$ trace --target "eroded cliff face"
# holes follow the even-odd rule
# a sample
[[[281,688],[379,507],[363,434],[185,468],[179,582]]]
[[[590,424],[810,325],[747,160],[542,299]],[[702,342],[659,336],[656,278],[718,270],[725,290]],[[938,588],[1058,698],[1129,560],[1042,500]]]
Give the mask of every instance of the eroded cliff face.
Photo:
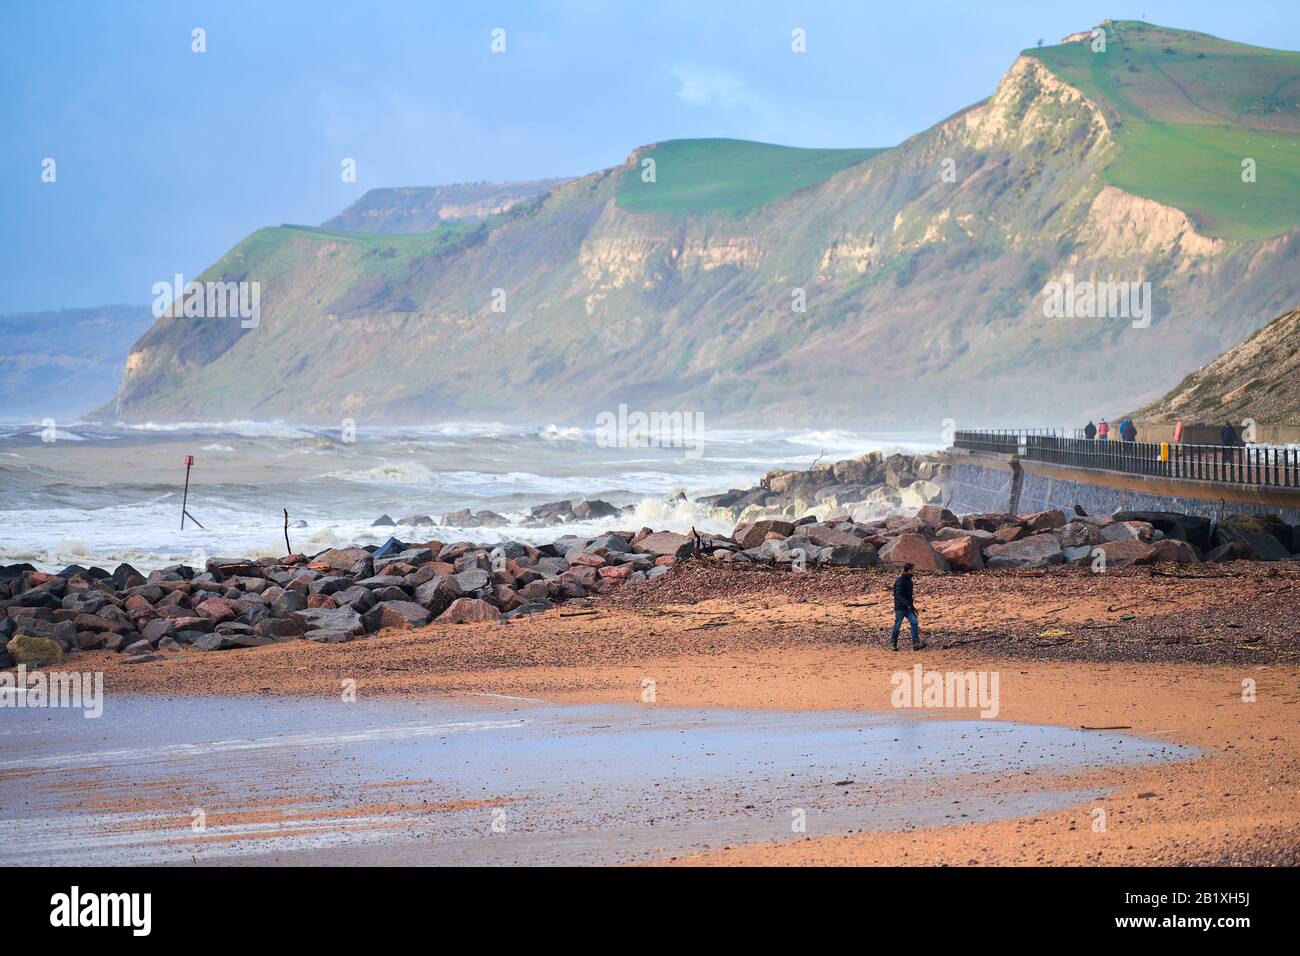
[[[1079,236],[1091,255],[1110,258],[1167,259],[1177,273],[1206,268],[1216,256],[1239,244],[1200,235],[1184,212],[1141,197],[1134,196],[1108,184],[1097,193]]]
[[[832,239],[823,252],[818,272],[818,278],[823,280],[832,278],[866,274],[877,259],[877,237],[870,233],[864,236],[846,235]]]
[[[989,101],[963,114],[965,136],[973,148],[986,149],[1058,142],[1063,135],[1086,137],[1090,149],[1104,149],[1111,144],[1111,131],[1101,109],[1080,91],[1057,77],[1035,57],[1021,56],[1015,62]]]
[[[590,238],[582,243],[579,250],[579,262],[584,280],[592,292],[607,291],[646,281],[650,273],[648,266],[651,258],[661,254],[671,240],[661,236],[605,236]]]
[[[549,179],[512,183],[478,183],[431,187],[400,187],[369,190],[354,204],[324,224],[324,228],[390,233],[411,233],[427,231],[443,223],[480,219],[504,213],[518,205],[536,198],[563,184],[565,179]]]
[[[1291,309],[1211,363],[1189,375],[1160,400],[1136,412],[1146,420],[1214,423],[1224,421],[1240,422],[1247,417],[1262,425],[1293,425],[1300,420],[1300,309]]]
[[[1101,173],[1117,147],[1102,110],[1032,57],[1020,57],[990,99],[892,149],[741,216],[642,214],[616,203],[620,174],[637,165],[640,149],[621,167],[566,182],[481,230],[439,237],[341,239],[307,232],[250,237],[203,278],[237,273],[263,282],[261,326],[252,330],[210,329],[211,320],[161,320],[132,354],[113,414],[130,419],[277,417],[300,420],[417,421],[458,417],[584,420],[623,401],[649,409],[700,409],[716,420],[898,424],[1046,420],[1108,413],[1146,401],[1250,333],[1298,292],[1297,234],[1259,242],[1232,242],[1200,236],[1184,213],[1104,184]],[[1044,317],[1043,286],[1066,273],[1096,281],[1151,282],[1154,316],[1147,328],[1107,315],[1063,320]]]

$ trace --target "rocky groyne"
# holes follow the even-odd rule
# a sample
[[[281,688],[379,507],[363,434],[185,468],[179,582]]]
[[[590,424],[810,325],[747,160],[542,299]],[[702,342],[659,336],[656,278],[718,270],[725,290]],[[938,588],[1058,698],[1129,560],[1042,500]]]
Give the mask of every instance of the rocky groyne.
[[[942,500],[946,493],[945,482],[951,468],[944,453],[912,455],[897,453],[886,456],[877,450],[855,458],[815,465],[805,470],[771,470],[755,486],[745,489],[731,489],[724,493],[698,497],[693,500],[711,518],[729,522],[771,519],[827,518],[846,516],[865,521],[901,512],[910,512]],[[439,520],[428,514],[409,515],[396,520],[386,513],[375,520],[372,527],[401,528],[449,527],[463,529],[516,527],[537,528],[627,516],[635,510],[633,506],[619,507],[600,499],[565,500],[534,506],[526,517],[516,521],[494,511],[464,509],[442,515]],[[675,499],[686,500],[683,491]]]
[[[806,470],[774,470],[767,473],[757,486],[696,499],[697,503],[713,509],[714,514],[743,522],[767,519],[799,519],[812,516],[822,520],[845,515],[862,522],[901,512],[910,512],[941,501],[945,494],[945,481],[951,467],[942,453],[919,455],[895,454],[886,456],[875,450],[857,458],[816,465]]]

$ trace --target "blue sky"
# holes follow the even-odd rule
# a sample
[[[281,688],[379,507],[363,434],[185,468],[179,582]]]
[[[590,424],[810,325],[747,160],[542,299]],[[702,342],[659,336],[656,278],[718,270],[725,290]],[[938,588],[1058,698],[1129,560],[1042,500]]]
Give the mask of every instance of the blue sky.
[[[990,93],[1019,50],[1093,25],[1105,17],[1138,18],[1272,47],[1300,50],[1300,10],[1294,3],[1205,0],[1105,4],[1066,2],[895,3],[632,0],[532,2],[205,2],[4,0],[0,14],[0,313],[120,302],[148,304],[152,284],[180,272],[191,278],[255,228],[284,222],[318,224],[373,187],[576,175],[619,163],[637,145],[675,137],[726,136],[805,146],[890,146]],[[789,35],[794,27],[806,29],[808,53],[792,54]],[[342,159],[357,160],[358,183],[340,181]],[[41,182],[41,163],[48,156],[57,162],[57,182]],[[207,53],[191,52],[191,29],[206,29]],[[505,28],[506,53],[491,53],[491,30]]]

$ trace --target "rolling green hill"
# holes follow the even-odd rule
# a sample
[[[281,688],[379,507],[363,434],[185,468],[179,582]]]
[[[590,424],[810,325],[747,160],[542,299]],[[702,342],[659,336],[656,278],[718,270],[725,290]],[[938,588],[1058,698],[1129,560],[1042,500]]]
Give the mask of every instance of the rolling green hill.
[[[639,152],[636,166],[625,173],[616,199],[621,207],[638,212],[678,215],[708,212],[741,215],[794,191],[822,182],[838,171],[878,154],[881,149],[808,149],[729,139],[670,140]],[[644,182],[642,162],[648,158],[655,161],[655,181]]]
[[[249,263],[256,263],[268,278],[291,266],[294,261],[292,240],[329,241],[344,244],[356,258],[360,272],[370,274],[396,273],[429,256],[434,256],[481,239],[496,224],[495,216],[479,221],[447,223],[421,233],[388,233],[353,231],[289,224],[259,230],[233,248],[212,269],[219,274],[234,275]]]
[[[262,282],[262,321],[255,330],[216,320],[162,318],[137,343],[110,415],[130,419],[276,418],[369,423],[465,419],[585,421],[624,402],[647,411],[685,409],[736,422],[901,423],[1059,423],[1142,405],[1300,301],[1300,209],[1284,187],[1297,173],[1285,145],[1300,127],[1290,97],[1296,55],[1259,50],[1197,34],[1120,22],[1103,55],[1076,39],[1018,56],[992,95],[888,150],[808,150],[726,140],[674,140],[636,149],[621,165],[563,182],[495,214],[402,234],[286,226],[253,233],[202,276]],[[1150,322],[1137,328],[1125,317],[1045,318],[1043,286],[1067,275],[1100,282],[1150,283]],[[1258,152],[1258,183],[1242,184],[1237,145]],[[641,178],[645,158],[655,158],[654,183]]]
[[[1271,50],[1132,21],[1105,23],[1106,51],[1094,53],[1091,42],[1075,42],[1025,51],[1097,103],[1110,121],[1120,152],[1104,174],[1109,182],[1127,191],[1186,211],[1204,234],[1236,239],[1257,239],[1284,233],[1300,222],[1300,53]],[[1255,159],[1256,182],[1242,182],[1242,161]]]

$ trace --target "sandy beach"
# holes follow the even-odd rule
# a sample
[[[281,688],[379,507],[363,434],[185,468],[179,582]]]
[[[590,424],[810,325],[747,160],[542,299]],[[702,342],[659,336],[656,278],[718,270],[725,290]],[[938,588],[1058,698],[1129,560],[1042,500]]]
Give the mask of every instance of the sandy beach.
[[[692,562],[643,587],[621,591],[581,608],[572,605],[502,624],[430,625],[416,630],[388,630],[352,643],[325,646],[303,641],[211,654],[190,650],[136,665],[105,651],[76,655],[77,668],[104,670],[107,693],[181,697],[213,695],[337,698],[342,682],[354,681],[358,699],[422,701],[459,693],[540,699],[559,705],[620,705],[765,711],[893,713],[891,674],[920,662],[926,670],[996,672],[1001,682],[998,720],[1130,734],[1199,749],[1194,759],[1065,773],[1023,772],[978,784],[1016,795],[1076,789],[1103,795],[1066,808],[1001,820],[900,830],[872,829],[820,837],[813,832],[656,860],[681,865],[970,865],[1297,864],[1300,854],[1300,574],[1287,567],[1240,564],[1190,570],[1128,569],[1098,576],[1079,569],[919,577],[916,591],[929,649],[891,653],[886,644],[889,573],[883,569],[798,572],[725,568]],[[385,802],[366,800],[363,826],[384,826]],[[926,710],[926,719],[973,719],[972,710]],[[924,788],[890,798],[926,801]]]

